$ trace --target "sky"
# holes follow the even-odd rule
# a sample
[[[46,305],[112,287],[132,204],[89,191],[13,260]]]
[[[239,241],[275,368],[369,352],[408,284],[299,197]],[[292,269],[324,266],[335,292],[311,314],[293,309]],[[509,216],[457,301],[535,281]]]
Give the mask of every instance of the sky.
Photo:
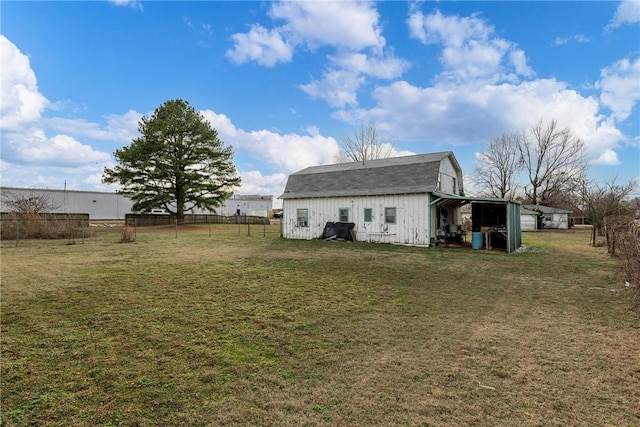
[[[306,167],[333,163],[343,137],[352,135],[358,124],[374,122],[380,134],[394,141],[395,156],[452,150],[462,167],[467,195],[476,192],[471,174],[480,152],[500,134],[526,131],[537,123],[554,120],[573,131],[585,144],[592,179],[602,182],[616,178],[619,183],[640,177],[640,1],[442,1],[436,2],[280,1],[0,1],[1,131],[0,177],[2,186],[113,192],[117,187],[100,182],[104,168],[115,166],[114,151],[128,145],[138,134],[138,122],[168,100],[180,98],[188,102],[210,122],[225,145],[233,146],[235,165],[243,182],[238,194],[273,195],[276,208],[289,174]]]

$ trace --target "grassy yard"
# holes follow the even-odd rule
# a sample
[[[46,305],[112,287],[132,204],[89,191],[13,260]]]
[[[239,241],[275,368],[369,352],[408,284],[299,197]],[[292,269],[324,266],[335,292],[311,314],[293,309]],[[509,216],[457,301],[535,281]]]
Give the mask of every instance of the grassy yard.
[[[1,399],[3,425],[116,426],[228,426],[465,425],[500,426],[640,426],[640,317],[630,311],[630,294],[608,289],[624,287],[614,262],[602,248],[590,248],[588,232],[524,233],[525,252],[514,254],[466,249],[418,248],[358,243],[280,240],[276,232],[247,234],[234,227],[216,226],[179,230],[140,230],[135,243],[118,243],[119,230],[101,230],[99,236],[74,245],[61,241],[3,242],[1,256],[2,320]]]

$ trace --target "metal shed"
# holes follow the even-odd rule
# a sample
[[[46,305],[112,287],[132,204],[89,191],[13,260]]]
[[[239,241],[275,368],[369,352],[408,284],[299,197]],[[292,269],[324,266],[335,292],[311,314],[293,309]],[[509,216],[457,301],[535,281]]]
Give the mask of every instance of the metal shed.
[[[487,241],[491,242],[490,248],[502,248],[509,253],[515,252],[521,245],[521,203],[507,199],[455,196],[438,193],[433,193],[434,199],[429,203],[444,206],[462,206],[471,203],[472,232],[481,233],[486,246]]]

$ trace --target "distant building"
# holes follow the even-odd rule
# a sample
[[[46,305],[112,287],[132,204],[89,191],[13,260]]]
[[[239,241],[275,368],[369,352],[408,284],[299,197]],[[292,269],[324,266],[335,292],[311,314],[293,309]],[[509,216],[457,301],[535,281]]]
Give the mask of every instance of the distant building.
[[[563,209],[560,209],[542,205],[524,205],[525,208],[540,213],[538,221],[539,228],[556,229],[569,229],[569,218],[571,211]]]
[[[132,213],[133,202],[129,199],[114,192],[102,192],[67,190],[47,189],[37,189],[6,187],[0,187],[0,193],[2,204],[0,210],[4,212],[8,211],[6,204],[7,200],[35,198],[44,196],[53,209],[49,213],[88,213],[91,220],[117,220],[124,219],[126,214]]]
[[[521,206],[520,213],[520,223],[521,231],[538,231],[538,222],[539,212],[533,211]],[[460,214],[461,222],[467,219],[471,220],[472,213],[471,204],[460,207]]]
[[[225,201],[219,208],[215,209],[217,214],[228,216],[236,215],[262,216],[266,217],[272,209],[273,201],[273,195],[235,195]],[[194,213],[208,213],[203,211],[197,211]]]
[[[50,213],[88,213],[91,220],[119,220],[124,219],[126,214],[132,213],[133,202],[126,197],[112,192],[105,192],[89,191],[4,187],[0,187],[0,196],[1,202],[0,211],[4,212],[9,210],[6,206],[7,200],[22,198],[45,197],[53,208]],[[273,195],[235,195],[228,199],[216,210],[216,214],[229,216],[234,215],[267,216],[272,209]],[[192,213],[201,214],[212,213],[196,208]]]

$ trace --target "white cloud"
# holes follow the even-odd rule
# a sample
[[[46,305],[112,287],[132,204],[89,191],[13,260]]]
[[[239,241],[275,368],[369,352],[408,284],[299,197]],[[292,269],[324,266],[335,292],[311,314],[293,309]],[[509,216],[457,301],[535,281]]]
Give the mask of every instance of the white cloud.
[[[271,175],[264,175],[259,171],[250,171],[242,172],[241,170],[240,175],[242,181],[240,193],[245,194],[271,194],[277,197],[284,191],[287,179],[287,175],[283,173],[279,173]]]
[[[566,37],[557,37],[555,40],[555,44],[560,46],[561,45],[565,45],[572,41],[574,41],[580,43],[586,43],[590,41],[590,38],[583,34],[577,34]]]
[[[601,70],[601,79],[596,86],[602,90],[600,97],[601,103],[611,109],[616,120],[622,121],[628,118],[640,99],[640,58],[633,61],[625,58]]]
[[[612,19],[605,29],[608,31],[613,30],[625,24],[632,24],[640,22],[640,1],[636,0],[622,0],[620,3]]]
[[[338,111],[336,117],[350,122],[354,120],[375,120],[379,126],[396,139],[460,145],[489,141],[493,137],[506,132],[519,132],[529,128],[539,120],[557,120],[561,126],[570,128],[584,141],[590,156],[595,159],[608,149],[614,149],[623,137],[613,123],[598,114],[599,103],[592,97],[584,97],[554,79],[542,79],[513,85],[506,83],[498,85],[471,83],[457,85],[441,83],[431,87],[418,87],[402,80],[387,86],[380,86],[372,94],[377,104],[369,110]]]
[[[475,15],[469,17],[445,16],[438,10],[433,13],[426,16],[419,11],[411,14],[408,20],[410,32],[411,36],[418,39],[425,44],[434,44],[441,43],[445,45],[459,48],[465,45],[468,40],[488,40],[495,29],[489,25]]]
[[[408,150],[397,150],[396,148],[392,148],[391,151],[390,157],[399,157],[413,155],[417,154],[416,152]],[[383,150],[386,150],[387,147],[389,147],[389,144],[382,144]]]
[[[375,7],[375,3],[367,1],[340,1],[336,2],[314,1],[295,2],[286,1],[273,4],[271,11],[272,17],[287,21],[282,30],[287,33],[288,37],[297,44],[304,44],[312,49],[326,45],[344,48],[355,51],[370,47],[382,48],[385,43],[378,24],[379,15]]]
[[[44,123],[61,132],[67,133],[78,136],[107,141],[129,142],[139,135],[137,128],[140,121],[143,115],[133,110],[131,110],[123,115],[118,115],[112,114],[104,117],[107,123],[106,127],[101,127],[99,124],[81,119],[73,119],[59,118],[43,119]]]
[[[335,107],[353,106],[357,104],[357,91],[365,80],[359,73],[342,69],[338,70],[330,70],[323,72],[323,78],[320,80],[313,80],[309,83],[304,85],[300,85],[299,88],[315,99],[324,99],[330,106]]]
[[[382,49],[386,41],[380,34],[378,23],[379,16],[375,8],[375,4],[367,1],[343,2],[294,2],[287,1],[272,4],[270,14],[273,19],[285,21],[283,25],[270,29],[254,24],[248,33],[236,33],[231,36],[235,46],[227,52],[227,56],[235,63],[240,64],[250,61],[254,61],[261,65],[270,67],[280,62],[287,62],[291,60],[294,49],[298,46],[305,46],[313,50],[321,46],[325,46],[356,51],[367,48]]]
[[[266,130],[253,131],[249,132],[237,128],[225,114],[218,114],[210,110],[205,110],[200,112],[218,132],[220,138],[225,144],[232,145],[235,151],[241,150],[254,158],[267,162],[285,173],[293,172],[309,166],[331,163],[339,150],[337,143],[334,138],[322,136],[318,134],[310,135],[287,134],[283,135]]]
[[[109,3],[113,4],[115,6],[126,7],[143,10],[143,6],[141,2],[137,0],[109,0]]]
[[[94,164],[69,167],[45,164],[28,164],[28,165],[0,162],[1,178],[3,186],[10,187],[26,188],[71,189],[103,191],[115,191],[118,186],[107,186],[101,183],[102,172],[104,167],[113,167],[110,161],[105,164]]]
[[[272,29],[267,29],[259,25],[254,25],[248,33],[238,33],[231,35],[235,45],[226,54],[234,62],[240,64],[250,61],[254,61],[263,66],[273,66],[280,62],[289,62],[292,58],[294,49],[304,47],[313,50],[323,47],[329,47],[336,50],[336,54],[328,55],[329,64],[324,71],[321,79],[297,86],[313,98],[324,100],[334,107],[357,104],[357,92],[366,81],[364,76],[386,79],[398,78],[409,66],[408,62],[394,57],[392,49],[385,51],[386,42],[382,35],[375,3],[367,1],[329,2],[310,1],[306,2],[295,2],[285,1],[271,4],[270,15],[274,20],[282,20],[283,24]]]
[[[271,67],[275,65],[279,62],[288,62],[292,59],[293,48],[288,42],[284,40],[279,30],[269,30],[259,25],[254,25],[247,34],[237,33],[232,35],[235,45],[233,49],[227,51],[227,55],[234,63],[241,64],[252,60],[263,66]]]
[[[493,28],[474,15],[470,17],[444,16],[438,11],[426,16],[414,9],[407,20],[411,35],[424,43],[438,43],[442,45],[441,61],[444,71],[434,79],[434,85],[421,87],[406,81],[397,81],[387,85],[379,85],[370,93],[375,104],[369,108],[344,108],[334,113],[334,117],[348,122],[372,120],[397,140],[420,141],[424,143],[462,145],[485,142],[503,133],[524,131],[539,121],[555,120],[563,127],[568,127],[584,141],[589,158],[599,164],[614,164],[617,155],[615,151],[625,139],[612,117],[603,116],[600,110],[603,104],[610,105],[617,119],[626,119],[637,102],[640,76],[638,63],[621,61],[603,70],[600,85],[603,89],[600,103],[597,98],[582,95],[563,82],[552,79],[522,79],[535,75],[526,63],[526,56],[514,43],[493,37]]]
[[[277,198],[284,190],[288,174],[311,166],[332,163],[339,150],[338,145],[334,138],[320,136],[318,127],[310,126],[306,129],[309,135],[287,134],[283,135],[266,130],[261,130],[248,132],[237,128],[226,115],[216,113],[210,110],[199,111],[218,132],[219,137],[227,145],[232,145],[236,155],[245,154],[271,165],[278,172],[271,175],[265,175],[263,171],[251,170],[243,171],[242,166],[238,166],[242,180],[240,192],[244,194],[272,194]],[[274,207],[280,206],[278,201],[274,199]]]
[[[2,113],[0,129],[14,129],[39,119],[43,111],[48,106],[49,102],[39,91],[35,74],[31,68],[29,58],[25,55],[11,42],[4,36],[0,34],[0,63],[2,64],[0,110]]]
[[[3,36],[0,36],[0,45],[2,56],[2,131],[3,185],[15,185],[15,181],[28,180],[32,186],[39,181],[35,175],[45,177],[52,173],[64,171],[66,175],[78,177],[85,166],[99,171],[110,162],[110,154],[96,150],[68,135],[58,134],[49,138],[40,127],[49,121],[41,116],[46,107],[57,105],[49,102],[38,90],[36,76],[30,65],[28,57],[21,53],[17,47]],[[122,122],[131,119],[131,111],[124,116],[109,116],[108,120],[112,133],[116,133]],[[15,171],[26,170],[25,164],[30,166],[28,176],[15,178]]]
[[[591,165],[618,165],[620,162],[617,154],[614,150],[606,149],[599,157],[591,161]]]
[[[445,71],[439,75],[440,79],[458,82],[464,82],[481,79],[494,83],[501,81],[517,81],[517,75],[530,77],[534,73],[527,64],[526,57],[523,51],[517,48],[516,44],[493,36],[494,28],[475,15],[469,17],[445,16],[436,11],[426,16],[419,11],[414,11],[408,18],[410,35],[425,44],[441,44],[443,49],[440,59]]]
[[[356,52],[342,52],[337,55],[328,57],[331,62],[336,66],[347,70],[354,71],[374,77],[384,79],[393,79],[399,77],[409,66],[407,61],[395,57],[389,53],[385,55],[374,56]]]
[[[318,127],[317,126],[309,125],[311,126],[307,126],[305,130],[310,134],[308,135],[314,136],[319,135],[320,131]]]
[[[48,164],[63,165],[79,165],[97,163],[103,164],[110,160],[110,154],[94,150],[91,146],[83,144],[68,135],[57,135],[48,139],[42,130],[35,128],[23,130],[19,133],[8,133],[4,135],[2,143],[3,153],[3,158],[14,163]]]

